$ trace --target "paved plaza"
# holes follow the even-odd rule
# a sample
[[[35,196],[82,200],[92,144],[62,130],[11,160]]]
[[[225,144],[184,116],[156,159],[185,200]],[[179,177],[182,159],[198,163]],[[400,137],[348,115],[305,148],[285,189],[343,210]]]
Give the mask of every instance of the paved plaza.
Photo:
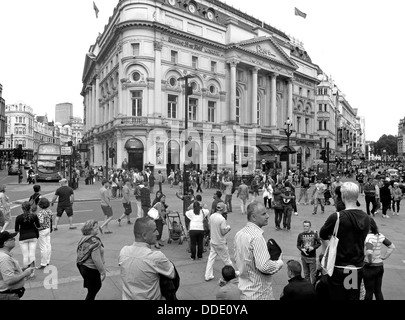
[[[67,217],[63,216],[58,231],[53,232],[51,236],[52,250],[51,265],[49,269],[37,270],[35,279],[26,282],[24,300],[84,300],[87,290],[83,288],[83,281],[76,266],[76,247],[81,235],[81,223],[77,224],[78,228],[74,230],[68,230]],[[204,275],[208,252],[204,253],[202,260],[196,261],[190,260],[190,254],[186,251],[188,243],[179,244],[177,240],[170,244],[166,243],[161,249],[175,265],[180,275],[181,281],[177,296],[179,300],[214,300],[223,263],[219,260],[215,263],[214,270],[215,279],[206,283]],[[386,299],[401,300],[405,298],[405,258],[404,254],[405,242],[404,232],[405,222],[405,208],[399,217],[395,216],[390,219],[382,219],[380,214],[375,218],[381,232],[395,244],[396,248],[391,256],[385,263],[385,270],[383,282],[383,294]],[[96,298],[100,300],[121,300],[121,280],[119,275],[118,258],[119,252],[123,246],[130,244],[134,241],[133,226],[123,223],[120,228],[115,220],[121,215],[122,211],[114,213],[114,220],[110,224],[112,234],[100,235],[105,251],[105,262],[108,273],[101,289]],[[276,231],[274,225],[274,210],[269,210],[270,217],[268,226],[264,227],[264,235],[265,239],[274,238],[282,248],[285,262],[291,259],[301,259],[296,244],[297,236],[302,230],[302,221],[311,220],[313,230],[319,230],[328,216],[335,211],[333,206],[326,206],[325,214],[321,214],[318,207],[318,214],[312,216],[313,206],[298,205],[298,216],[293,215],[291,231]],[[228,214],[228,224],[233,228],[227,236],[230,253],[233,261],[233,239],[235,235],[246,223],[246,215],[242,215],[238,200],[234,194],[233,199],[233,213]],[[76,206],[80,203],[99,200],[98,191],[101,183],[97,183],[93,185],[81,185],[75,190]],[[179,191],[178,187],[171,188],[165,183],[163,190],[167,197],[166,202],[171,210],[182,211],[182,202],[176,197],[175,192]],[[278,299],[283,288],[288,282],[286,267],[273,276],[273,290],[275,298]],[[215,189],[203,189],[203,200],[210,208]],[[50,200],[53,195],[53,187],[43,185],[43,194]],[[23,259],[18,244],[13,252],[16,259],[21,263]],[[14,191],[27,186],[10,184],[8,190],[9,195]],[[168,239],[168,228],[164,226],[163,239]],[[364,196],[360,196],[359,200],[364,210]],[[14,206],[19,206],[24,197],[15,202]],[[104,220],[100,208],[99,213],[99,221]],[[75,215],[87,215],[86,209]],[[40,260],[39,247],[35,259]],[[121,203],[121,199],[115,199],[114,202]],[[295,193],[299,195],[299,188]],[[261,195],[258,200],[262,201]]]

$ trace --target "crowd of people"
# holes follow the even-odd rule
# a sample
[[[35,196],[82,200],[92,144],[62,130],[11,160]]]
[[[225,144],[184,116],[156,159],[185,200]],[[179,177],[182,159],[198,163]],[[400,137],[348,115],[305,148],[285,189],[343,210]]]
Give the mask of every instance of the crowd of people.
[[[375,218],[381,208],[382,216],[388,218],[387,211],[391,210],[394,215],[398,215],[404,190],[402,177],[395,179],[378,170],[359,170],[356,174],[356,182],[342,182],[338,173],[323,179],[312,172],[290,172],[284,179],[279,171],[274,174],[259,172],[249,181],[243,178],[237,186],[231,172],[224,169],[213,180],[210,172],[193,171],[190,175],[190,187],[186,194],[176,193],[186,209],[183,214],[189,245],[190,259],[194,261],[203,259],[205,238],[209,240],[209,251],[204,277],[206,282],[214,279],[213,267],[217,256],[221,259],[223,266],[216,295],[217,299],[232,300],[238,299],[247,300],[313,300],[317,299],[346,300],[360,300],[361,288],[365,288],[365,299],[382,299],[383,260],[387,259],[395,248],[394,244],[380,233]],[[113,216],[111,201],[114,197],[122,199],[123,213],[117,221],[120,225],[125,219],[128,224],[134,224],[134,243],[121,249],[119,256],[119,265],[123,284],[122,300],[145,300],[176,299],[176,291],[179,287],[179,275],[173,262],[161,251],[163,226],[167,223],[167,215],[171,212],[162,187],[166,180],[160,170],[155,177],[150,168],[141,171],[120,169],[111,171],[107,178],[100,178],[100,203],[104,218],[103,223],[93,220],[86,221],[81,229],[83,236],[77,246],[77,267],[87,291],[86,300],[95,300],[107,273],[104,257],[104,246],[98,234],[112,234],[108,226]],[[0,211],[2,230],[0,234],[0,299],[18,299],[23,295],[24,282],[35,277],[35,270],[46,268],[51,259],[51,231],[58,231],[59,219],[65,211],[69,219],[70,229],[77,228],[73,224],[73,204],[75,200],[73,188],[69,187],[66,179],[62,179],[51,201],[41,195],[40,185],[34,185],[34,194],[21,205],[22,212],[15,220],[15,232],[5,231],[11,222],[9,201],[6,192],[6,186],[0,186]],[[313,205],[312,214],[325,213],[325,206],[329,204],[336,206],[336,212],[325,218],[325,222],[319,232],[312,231],[310,217],[303,222],[303,232],[299,233],[296,246],[300,254],[300,260],[283,261],[283,254],[272,261],[269,245],[263,235],[263,227],[269,224],[270,210],[274,210],[274,220],[275,230],[290,231],[292,214],[298,215],[298,205]],[[237,232],[233,240],[234,256],[229,253],[227,235],[232,228],[228,216],[235,208],[232,203],[234,197],[239,199],[241,212],[247,219],[246,225]],[[339,240],[333,274],[329,275],[320,267],[324,251],[337,223],[339,227],[337,233]],[[281,270],[285,264],[289,280],[280,297],[274,297],[272,286],[273,275]],[[17,234],[23,257],[23,268],[11,255]],[[211,207],[202,200],[201,193],[210,188],[216,188]],[[171,171],[166,178],[170,188],[182,179],[182,173]],[[130,221],[132,194],[136,201],[135,222]],[[35,250],[38,242],[41,253],[40,265],[35,264]],[[345,278],[355,272],[357,280],[348,287]],[[364,194],[367,210],[361,210],[358,198]],[[55,215],[50,209],[57,200],[58,204]],[[381,250],[383,243],[388,249],[384,255]],[[89,174],[86,178],[94,181],[95,177]],[[296,188],[301,188],[297,199]],[[155,194],[155,184],[158,188]]]

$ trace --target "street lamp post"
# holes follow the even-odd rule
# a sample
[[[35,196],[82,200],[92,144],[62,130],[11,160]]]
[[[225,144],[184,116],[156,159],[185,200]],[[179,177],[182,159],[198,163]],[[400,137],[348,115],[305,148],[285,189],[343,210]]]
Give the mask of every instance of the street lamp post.
[[[285,126],[288,128],[284,128],[285,134],[286,132],[287,140],[287,177],[289,174],[289,169],[290,165],[289,161],[290,161],[289,157],[290,153],[289,143],[290,141],[290,137],[293,131],[294,130],[290,130],[290,127],[293,125],[291,120],[288,117],[286,121],[285,122]]]
[[[186,165],[187,151],[186,147],[188,143],[188,98],[191,93],[192,95],[192,87],[189,87],[188,83],[188,79],[196,77],[193,75],[186,75],[177,79],[179,81],[184,80],[185,82],[185,101],[184,118],[185,138],[184,136],[185,141],[184,154],[183,175],[183,197],[187,194],[188,190],[188,184],[186,172],[186,166],[188,163],[188,161]],[[185,213],[187,209],[186,207],[186,203],[187,202],[183,201],[183,212]]]

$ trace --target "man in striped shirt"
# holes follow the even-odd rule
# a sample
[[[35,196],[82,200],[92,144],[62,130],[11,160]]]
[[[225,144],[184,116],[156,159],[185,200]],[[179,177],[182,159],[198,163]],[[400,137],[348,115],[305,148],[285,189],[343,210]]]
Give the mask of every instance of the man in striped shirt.
[[[277,261],[271,261],[266,242],[264,237],[262,228],[268,224],[269,216],[263,203],[254,201],[247,206],[247,225],[236,234],[234,240],[236,266],[240,273],[239,278],[239,288],[242,292],[241,297],[242,300],[274,300],[272,289],[272,275],[279,271],[283,267],[282,254]]]

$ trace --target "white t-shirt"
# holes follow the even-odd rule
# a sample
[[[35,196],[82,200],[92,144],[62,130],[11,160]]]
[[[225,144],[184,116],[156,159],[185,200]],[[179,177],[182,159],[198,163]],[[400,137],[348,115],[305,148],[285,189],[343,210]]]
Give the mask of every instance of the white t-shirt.
[[[211,243],[215,245],[227,244],[226,243],[226,239],[224,235],[222,235],[221,229],[225,229],[227,227],[225,218],[219,213],[213,213],[210,217],[210,231]]]
[[[198,215],[195,214],[193,210],[189,210],[186,212],[186,216],[190,219],[190,223],[189,230],[204,230],[203,219],[209,214],[209,210],[207,209],[201,209],[201,213]]]

